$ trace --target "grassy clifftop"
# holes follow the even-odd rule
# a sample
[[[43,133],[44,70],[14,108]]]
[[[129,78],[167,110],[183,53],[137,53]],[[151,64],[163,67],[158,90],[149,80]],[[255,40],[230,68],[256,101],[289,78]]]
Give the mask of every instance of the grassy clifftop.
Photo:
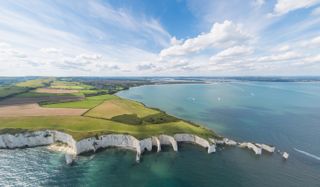
[[[210,137],[216,137],[216,135],[211,131],[202,127],[195,126],[190,124],[183,121],[159,124],[139,125],[131,125],[108,120],[79,116],[66,116],[62,117],[54,116],[44,117],[30,117],[8,118],[0,118],[0,133],[4,133],[8,132],[13,133],[17,133],[25,131],[31,131],[42,130],[46,129],[57,130],[65,132],[71,135],[78,140],[85,138],[90,137],[97,135],[115,133],[129,134],[134,136],[138,138],[144,138],[149,137],[155,135],[165,134],[172,135],[178,133],[189,133],[197,135],[205,138]]]
[[[16,133],[20,132],[42,130],[46,129],[63,131],[71,135],[78,140],[89,137],[105,134],[114,133],[129,134],[139,138],[143,138],[163,134],[173,135],[177,133],[189,133],[197,135],[204,138],[212,137],[219,138],[213,131],[198,125],[183,120],[167,114],[157,109],[149,108],[138,102],[121,98],[117,96],[108,94],[88,97],[83,96],[82,100],[63,102],[60,100],[51,100],[55,94],[54,91],[61,92],[59,89],[68,89],[73,90],[79,86],[85,89],[89,88],[82,84],[73,82],[69,84],[64,82],[55,83],[54,86],[66,85],[71,87],[55,88],[49,88],[53,85],[46,85],[48,82],[41,80],[32,80],[32,82],[23,82],[23,85],[39,86],[39,84],[45,84],[50,93],[39,93],[32,91],[13,97],[10,101],[15,99],[23,100],[24,96],[29,98],[25,100],[30,102],[30,97],[36,98],[45,95],[51,98],[50,103],[41,101],[41,105],[43,108],[42,113],[38,116],[34,114],[36,110],[29,115],[19,116],[17,111],[17,116],[4,116],[0,117],[0,133]],[[57,110],[61,110],[63,114],[67,107],[68,110],[77,109],[87,109],[82,115],[74,116],[61,115],[59,116],[52,115],[52,109]],[[11,110],[22,110],[19,107],[9,108]],[[26,107],[21,102],[21,108]],[[80,92],[75,93],[79,94]]]

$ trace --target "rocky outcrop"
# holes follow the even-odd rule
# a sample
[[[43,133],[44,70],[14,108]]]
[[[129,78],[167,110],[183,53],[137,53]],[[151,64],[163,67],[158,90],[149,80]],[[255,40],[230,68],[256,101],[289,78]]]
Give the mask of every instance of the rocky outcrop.
[[[51,131],[37,131],[33,132],[28,132],[16,134],[12,135],[13,134],[6,134],[0,135],[0,148],[11,148],[9,149],[15,148],[32,147],[46,145],[52,144],[54,141]]]
[[[70,165],[74,162],[75,158],[75,155],[71,154],[65,154],[65,156],[66,164]]]
[[[140,145],[140,148],[141,152],[148,151],[152,151],[152,145],[153,147],[152,138],[145,138],[147,139],[138,140]]]
[[[270,153],[273,153],[275,151],[275,147],[264,144],[260,144],[256,143],[257,146],[261,148],[261,149]]]
[[[161,151],[161,144],[168,145],[172,145],[174,152],[178,150],[177,142],[175,141],[173,137],[166,135],[161,135],[158,137],[153,137],[139,140],[134,137],[130,135],[117,134],[113,134],[105,135],[83,139],[79,141],[75,141],[72,136],[63,132],[47,130],[48,131],[42,131],[30,132],[14,134],[4,134],[0,135],[0,148],[19,148],[40,146],[47,145],[51,145],[57,142],[61,142],[65,144],[64,147],[68,147],[69,149],[65,148],[60,150],[68,150],[66,157],[66,162],[71,163],[73,159],[70,155],[78,155],[82,153],[89,152],[93,151],[94,153],[97,149],[111,147],[117,147],[132,150],[136,152],[136,159],[139,163],[141,155],[144,151],[151,151],[153,145],[157,146],[157,151]],[[51,150],[57,150],[59,149],[55,148]]]
[[[53,136],[53,141],[56,142],[61,142],[66,144],[73,150],[73,154],[77,154],[76,151],[76,142],[70,134],[69,136],[69,134],[58,131],[50,131],[50,132]]]
[[[289,157],[289,154],[286,152],[285,151],[282,155],[282,156],[286,161]]]
[[[212,139],[214,138],[210,138],[208,139],[212,142],[211,143],[218,145],[223,145],[225,143],[224,140]]]
[[[239,147],[243,148],[247,148],[252,150],[254,151],[256,155],[261,155],[262,150],[260,150],[262,149],[249,142],[243,142],[245,143],[240,143]]]
[[[157,148],[157,152],[160,152],[161,150],[161,145],[160,141],[158,137],[153,136],[151,139],[152,139],[152,146],[156,146]]]
[[[136,160],[138,161],[140,160],[140,156],[143,151],[145,147],[141,150],[140,141],[134,137],[130,135],[115,134],[111,134],[109,135],[104,135],[97,137],[93,137],[81,140],[77,142],[76,143],[76,153],[77,155],[82,153],[91,151],[95,152],[96,150],[100,148],[115,147],[120,147],[120,148],[132,150],[137,152],[137,155]],[[143,146],[146,146],[144,141]],[[151,146],[150,146],[152,149],[152,144]],[[151,139],[150,142],[151,144]]]
[[[223,138],[223,140],[224,144],[229,146],[233,146],[237,145],[237,142],[233,140],[227,138]]]
[[[195,135],[189,134],[176,134],[175,133],[174,138],[177,142],[187,142],[196,144],[201,146],[205,148],[207,148],[208,153],[211,153],[216,151],[215,146],[215,144],[210,144],[209,141],[206,140],[202,138]]]
[[[56,143],[52,143],[54,144],[50,144],[50,145],[46,147],[50,150],[56,152],[62,152],[62,153],[75,155],[74,149],[69,146],[66,144]]]
[[[171,136],[165,135],[161,135],[159,136],[160,144],[163,145],[172,145],[174,151],[178,151],[178,146],[176,140]]]

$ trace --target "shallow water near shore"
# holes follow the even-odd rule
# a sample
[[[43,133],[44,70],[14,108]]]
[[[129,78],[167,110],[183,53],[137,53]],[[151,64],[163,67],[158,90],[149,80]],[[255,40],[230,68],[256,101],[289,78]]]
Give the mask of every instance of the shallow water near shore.
[[[207,154],[203,148],[193,145],[185,144],[179,145],[179,152],[173,152],[171,147],[165,147],[161,153],[152,152],[143,154],[140,164],[135,163],[135,152],[117,149],[106,149],[92,156],[80,156],[73,166],[66,166],[63,154],[50,151],[43,147],[27,149],[5,150],[0,150],[0,185],[25,186],[106,186],[185,186],[305,186],[320,186],[320,163],[318,159],[320,155],[320,83],[289,83],[235,82],[233,83],[203,84],[164,85],[142,86],[118,93],[119,96],[143,102],[148,106],[159,108],[175,116],[203,124],[224,136],[240,141],[249,141],[272,144],[282,151],[287,151],[290,155],[289,160],[284,161],[278,153],[256,156],[250,151],[238,148],[218,148],[217,153]]]

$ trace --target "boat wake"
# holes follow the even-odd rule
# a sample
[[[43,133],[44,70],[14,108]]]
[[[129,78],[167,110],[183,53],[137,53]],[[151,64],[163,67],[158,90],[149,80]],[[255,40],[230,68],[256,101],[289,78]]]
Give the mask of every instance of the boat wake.
[[[320,161],[320,157],[307,152],[294,148],[294,150],[307,156],[315,159]]]

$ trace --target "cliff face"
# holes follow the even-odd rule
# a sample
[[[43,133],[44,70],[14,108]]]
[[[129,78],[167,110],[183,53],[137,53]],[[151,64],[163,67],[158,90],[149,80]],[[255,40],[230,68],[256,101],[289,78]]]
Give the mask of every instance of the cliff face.
[[[242,148],[247,148],[252,150],[256,155],[261,155],[262,151],[262,150],[261,148],[256,146],[253,144],[249,142],[246,142],[242,143],[238,146]]]
[[[207,148],[209,154],[216,151],[215,147],[216,148],[215,144],[210,144],[209,141],[206,140],[202,138],[195,135],[189,134],[176,134],[175,133],[174,138],[177,142],[187,142],[196,144],[205,148]]]
[[[176,141],[172,136],[164,135],[160,135],[159,137],[160,145],[170,145],[172,146],[174,151],[178,151],[178,146]]]
[[[164,135],[154,136],[140,140],[130,135],[118,134],[111,134],[88,138],[78,141],[74,140],[72,136],[66,133],[52,130],[46,130],[42,131],[28,132],[16,134],[4,134],[0,135],[0,149],[8,149],[41,146],[53,144],[57,142],[61,142],[66,144],[65,148],[68,148],[68,152],[66,156],[66,163],[72,163],[75,156],[85,152],[93,151],[94,153],[98,148],[117,147],[132,150],[136,152],[136,161],[139,162],[141,155],[144,151],[151,151],[153,146],[157,147],[157,152],[161,151],[161,145],[171,145],[174,151],[178,151],[178,143],[183,142],[196,144],[207,149],[208,153],[216,152],[216,144],[222,144],[232,146],[239,145],[239,147],[251,149],[255,154],[260,155],[263,150],[271,153],[275,151],[275,147],[269,146],[265,144],[255,144],[248,142],[239,143],[225,138],[222,140],[209,139],[210,141],[192,134],[175,134],[174,136]],[[287,153],[283,156],[288,158]]]
[[[52,144],[56,142],[60,142],[64,143],[70,147],[73,151],[73,155],[77,155],[82,153],[91,151],[95,152],[98,148],[118,147],[135,151],[137,154],[136,160],[139,161],[141,154],[145,151],[151,151],[153,146],[156,146],[158,152],[161,151],[161,145],[168,145],[172,146],[174,151],[178,151],[178,146],[177,142],[183,142],[194,143],[208,149],[208,153],[215,152],[215,144],[211,144],[206,140],[200,137],[190,134],[177,134],[173,137],[168,135],[161,135],[139,140],[134,137],[130,135],[117,134],[113,134],[105,135],[83,139],[79,141],[75,141],[71,135],[57,131],[47,130],[45,131],[27,132],[13,135],[9,134],[4,134],[0,135],[0,148],[19,148],[40,146]],[[70,159],[67,160],[70,162]]]
[[[8,134],[0,135],[0,148],[14,148],[33,147],[37,146],[48,145],[54,143],[54,139],[51,132],[49,131],[38,131],[34,132],[28,132],[20,134],[16,134],[14,135]]]
[[[156,146],[157,148],[157,152],[160,152],[161,150],[161,145],[160,141],[158,137],[153,136],[151,139],[152,141],[152,146]]]

